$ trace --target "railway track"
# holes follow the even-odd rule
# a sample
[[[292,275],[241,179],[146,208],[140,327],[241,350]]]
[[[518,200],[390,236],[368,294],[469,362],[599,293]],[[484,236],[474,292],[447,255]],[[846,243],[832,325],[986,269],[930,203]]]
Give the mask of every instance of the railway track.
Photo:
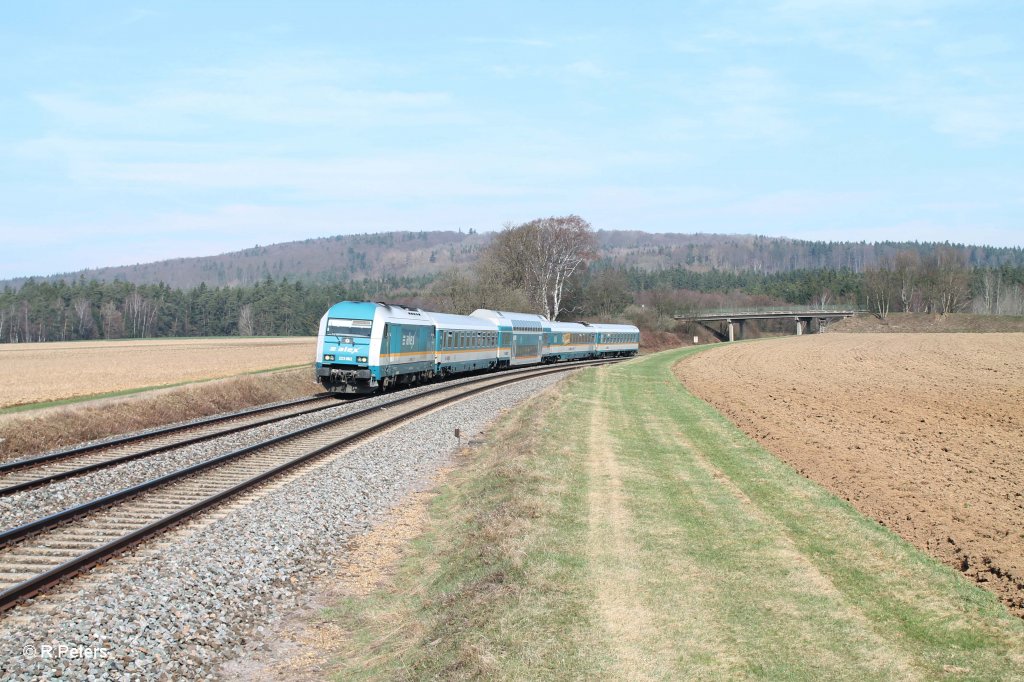
[[[181,522],[287,472],[302,473],[302,468],[322,464],[325,458],[343,457],[347,447],[392,427],[453,402],[517,381],[612,362],[605,360],[535,368],[486,376],[454,385],[445,385],[416,395],[400,397],[384,405],[364,408],[197,464],[0,533],[0,611],[27,598]]]
[[[147,457],[170,450],[298,416],[313,413],[339,405],[339,400],[327,394],[318,395],[268,407],[259,407],[211,417],[181,425],[170,426],[140,434],[130,435],[98,443],[63,450],[39,456],[0,464],[0,497],[130,461]]]

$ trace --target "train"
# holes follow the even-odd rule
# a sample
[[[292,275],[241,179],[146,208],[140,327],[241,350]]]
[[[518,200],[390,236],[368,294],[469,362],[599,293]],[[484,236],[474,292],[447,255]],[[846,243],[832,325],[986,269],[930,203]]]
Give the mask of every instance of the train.
[[[317,381],[328,391],[339,396],[370,394],[469,373],[576,360],[635,356],[639,350],[640,334],[638,328],[632,325],[550,321],[542,315],[484,309],[479,309],[468,315],[433,312],[403,305],[364,301],[342,301],[331,306],[320,320],[314,369]]]

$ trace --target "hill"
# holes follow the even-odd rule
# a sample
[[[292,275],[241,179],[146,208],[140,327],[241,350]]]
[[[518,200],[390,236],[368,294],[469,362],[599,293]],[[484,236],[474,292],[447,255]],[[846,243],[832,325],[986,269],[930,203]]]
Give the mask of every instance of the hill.
[[[442,271],[470,266],[489,242],[492,234],[472,231],[402,231],[371,234],[342,235],[260,246],[213,256],[175,259],[55,274],[45,274],[34,281],[122,281],[138,284],[165,284],[173,288],[188,289],[199,286],[247,286],[270,278],[312,283],[327,283],[396,278],[432,277]],[[609,265],[651,271],[680,267],[696,271],[756,272],[770,274],[806,269],[849,269],[858,273],[907,249],[925,255],[950,244],[906,242],[817,242],[747,235],[683,234],[653,234],[640,231],[614,231],[598,230],[599,265]],[[1024,249],[962,245],[952,245],[969,265],[987,267],[1024,266]],[[28,278],[0,280],[0,287],[19,288]]]

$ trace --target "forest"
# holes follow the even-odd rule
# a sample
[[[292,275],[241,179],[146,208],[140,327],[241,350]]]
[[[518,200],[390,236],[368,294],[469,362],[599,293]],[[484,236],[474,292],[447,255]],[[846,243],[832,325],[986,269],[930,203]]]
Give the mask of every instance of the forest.
[[[330,304],[344,299],[385,301],[467,314],[489,295],[475,287],[463,269],[450,269],[437,274],[412,277],[386,277],[334,283],[306,283],[268,276],[262,281],[246,286],[173,288],[165,284],[136,284],[124,281],[102,282],[82,277],[73,282],[28,279],[17,289],[7,285],[0,295],[0,342],[8,343],[154,337],[315,334],[319,319]],[[680,266],[653,271],[597,259],[567,283],[561,308],[561,320],[629,321],[647,329],[670,329],[673,315],[724,307],[788,303],[805,305],[854,304],[881,316],[891,311],[944,313],[961,311],[1024,316],[1024,267],[1007,265],[996,268],[974,267],[956,258],[922,257],[915,252],[905,252],[891,263],[858,272],[846,267],[807,269],[768,273],[755,269],[697,271]],[[517,299],[506,290],[505,299],[529,305],[529,298]]]
[[[343,236],[257,247],[238,253],[28,279],[8,280],[0,293],[0,343],[10,343],[156,337],[313,335],[326,308],[340,300],[374,300],[466,315],[477,308],[532,311],[552,319],[632,322],[643,329],[665,331],[675,328],[674,316],[721,308],[790,304],[824,306],[835,304],[852,305],[884,318],[890,311],[944,314],[965,311],[987,314],[1024,315],[1024,250],[931,243],[825,243],[750,236],[597,231],[582,217],[571,215],[538,219],[483,236],[476,232],[403,232]]]

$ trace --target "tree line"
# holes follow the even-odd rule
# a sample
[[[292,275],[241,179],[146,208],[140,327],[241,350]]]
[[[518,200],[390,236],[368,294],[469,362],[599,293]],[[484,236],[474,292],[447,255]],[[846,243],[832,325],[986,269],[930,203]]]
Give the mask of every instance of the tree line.
[[[423,276],[368,278],[355,282],[306,282],[270,277],[248,286],[173,288],[168,285],[89,280],[28,280],[17,289],[7,286],[0,294],[0,343],[181,336],[307,335],[316,333],[318,320],[330,305],[340,300],[382,300],[466,315],[477,307],[530,311],[555,319],[628,321],[648,329],[669,329],[675,324],[671,316],[715,308],[786,303],[804,305],[848,304],[869,309],[882,318],[892,311],[941,313],[967,311],[987,314],[1024,315],[1024,266],[1011,264],[981,268],[961,249],[903,250],[864,270],[843,267],[767,272],[761,268],[697,271],[682,265],[658,269],[621,265],[599,256],[591,225],[578,216],[563,216],[504,226],[472,265]]]
[[[309,284],[269,278],[252,286],[238,287],[208,287],[204,284],[190,289],[174,289],[164,284],[134,284],[122,281],[102,282],[82,278],[73,283],[29,280],[16,290],[6,287],[0,295],[0,342],[33,342],[128,338],[253,335],[279,336],[315,334],[319,319],[330,304],[347,298],[376,300],[420,290],[429,283],[430,278],[384,279],[342,284]]]

